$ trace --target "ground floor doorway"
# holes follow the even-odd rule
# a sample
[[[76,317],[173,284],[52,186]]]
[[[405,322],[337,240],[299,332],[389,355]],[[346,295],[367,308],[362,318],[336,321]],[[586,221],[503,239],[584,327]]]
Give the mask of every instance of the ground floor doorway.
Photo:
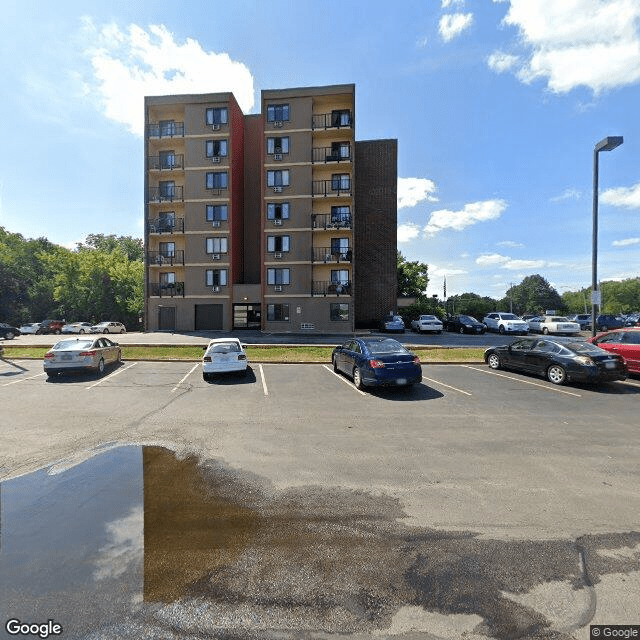
[[[250,305],[244,304],[233,304],[233,329],[261,329],[261,304],[256,304]]]

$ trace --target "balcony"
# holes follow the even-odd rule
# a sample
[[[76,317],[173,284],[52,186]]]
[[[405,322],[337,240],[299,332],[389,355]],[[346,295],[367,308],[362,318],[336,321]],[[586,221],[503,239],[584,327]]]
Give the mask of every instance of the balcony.
[[[346,110],[337,110],[324,114],[316,114],[312,115],[312,130],[325,129],[349,129],[353,128],[353,117],[350,110],[344,109]]]
[[[351,295],[352,284],[350,281],[346,282],[318,281],[313,281],[311,295],[314,296],[330,296]]]
[[[352,250],[349,248],[316,247],[312,247],[312,262],[329,263],[350,263],[352,259]]]
[[[166,250],[162,251],[147,251],[147,261],[150,266],[165,266],[184,265],[184,250]]]
[[[312,214],[311,219],[311,225],[313,229],[322,229],[326,230],[341,229],[352,229],[352,219],[351,214],[343,213],[338,214]]]
[[[146,132],[148,138],[165,138],[184,137],[184,122],[172,122],[160,123],[148,123]]]
[[[352,183],[351,179],[341,178],[328,180],[314,180],[312,183],[312,195],[315,196],[331,197],[348,196],[352,196]]]
[[[153,171],[167,171],[180,170],[184,169],[184,154],[176,154],[178,155],[162,156],[152,156],[148,157],[148,170]]]
[[[172,282],[170,283],[149,283],[149,295],[159,297],[185,297],[185,291],[184,282]]]
[[[312,161],[314,164],[321,163],[330,163],[351,162],[351,149],[349,145],[343,146],[321,147],[312,149]]]
[[[184,218],[166,218],[157,218],[149,219],[149,233],[184,233]]]
[[[151,203],[156,202],[166,202],[183,201],[183,186],[171,186],[169,187],[149,187],[147,197],[148,195],[147,202]]]

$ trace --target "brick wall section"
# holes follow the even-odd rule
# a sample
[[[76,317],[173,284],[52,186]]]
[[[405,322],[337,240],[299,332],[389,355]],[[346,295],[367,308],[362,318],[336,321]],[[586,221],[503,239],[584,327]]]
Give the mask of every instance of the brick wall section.
[[[397,306],[397,139],[357,141],[355,147],[354,255],[355,317],[356,328],[368,326],[378,321]]]

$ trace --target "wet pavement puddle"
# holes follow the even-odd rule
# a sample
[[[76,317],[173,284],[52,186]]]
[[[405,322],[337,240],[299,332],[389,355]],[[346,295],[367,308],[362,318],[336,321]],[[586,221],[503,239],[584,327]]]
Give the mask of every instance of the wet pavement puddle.
[[[0,634],[10,637],[4,620],[61,624],[63,638],[303,638],[352,637],[562,639],[588,624],[596,608],[594,587],[603,575],[640,572],[640,532],[583,537],[574,541],[510,541],[481,539],[472,532],[446,532],[404,525],[404,508],[394,497],[334,487],[309,486],[277,491],[262,477],[230,468],[221,461],[182,457],[162,447],[120,446],[101,451],[77,463],[63,464],[0,483],[0,610],[5,616]]]

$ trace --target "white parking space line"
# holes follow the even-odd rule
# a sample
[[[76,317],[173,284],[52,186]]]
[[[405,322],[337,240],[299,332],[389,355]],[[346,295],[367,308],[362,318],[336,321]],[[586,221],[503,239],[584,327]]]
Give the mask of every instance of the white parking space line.
[[[454,387],[433,379],[429,378],[423,376],[423,381],[426,380],[440,386],[442,386],[446,388],[454,390],[465,395],[470,396],[473,394],[471,393]]]
[[[86,387],[88,391],[89,390],[99,385],[105,381],[136,365],[138,362],[134,362],[122,368],[119,368],[108,375],[102,378],[96,382]]]
[[[45,375],[44,371],[42,373],[32,376],[25,378],[18,379],[11,382],[0,385],[1,386],[8,386],[22,382],[28,380],[34,379]]]
[[[550,387],[542,384],[532,382],[493,371],[486,370],[467,365],[459,365],[465,368],[471,369],[479,372],[509,379],[518,382],[538,387],[546,390],[580,398],[583,395],[554,387]]]
[[[322,365],[325,369],[342,381],[342,382],[346,384],[351,388],[360,394],[366,396],[366,393],[356,388],[351,382],[341,375],[333,371],[330,367],[326,365]]]
[[[195,370],[197,368],[200,366],[200,363],[195,364],[190,371],[171,389],[171,393],[175,392],[180,386]]]
[[[269,394],[264,373],[264,370],[262,364],[258,364],[260,372],[262,385],[264,394],[266,396],[270,395]]]
[[[640,383],[638,382],[636,382],[627,378],[628,379],[624,381],[624,384],[627,385],[635,387],[640,387]]]

